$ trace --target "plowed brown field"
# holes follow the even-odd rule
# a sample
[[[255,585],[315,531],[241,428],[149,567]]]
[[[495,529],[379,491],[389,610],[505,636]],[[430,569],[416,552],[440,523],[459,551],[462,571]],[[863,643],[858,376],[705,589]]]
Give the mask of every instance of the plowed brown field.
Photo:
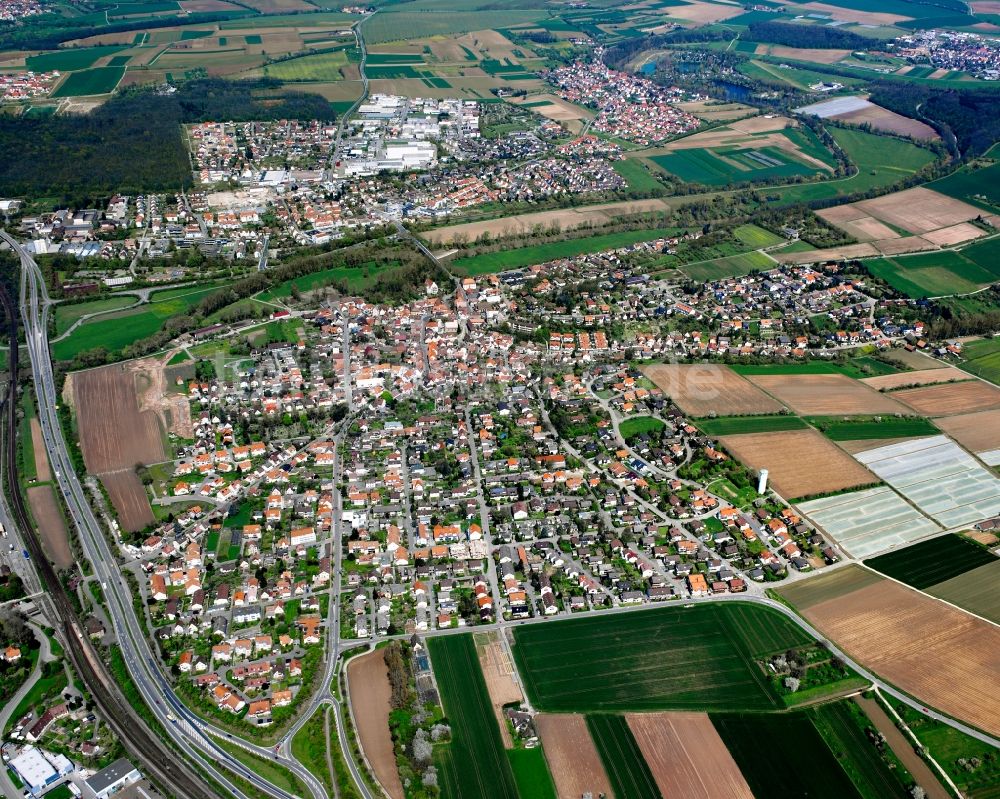
[[[722,444],[738,460],[756,470],[769,469],[771,486],[786,499],[798,498],[847,489],[879,482],[877,477],[814,429],[790,431],[733,435],[721,437]]]
[[[687,799],[755,799],[742,774],[706,713],[672,713],[627,714],[626,719],[663,797],[683,797]]]
[[[876,582],[809,606],[799,605],[807,619],[853,658],[889,682],[938,710],[994,735],[1000,735],[1000,694],[995,690],[1000,681],[1000,628],[972,616],[891,580],[881,579]],[[801,589],[823,591],[823,576]]]
[[[476,636],[476,648],[480,664],[505,748],[513,748],[513,742],[509,727],[503,715],[503,708],[506,704],[523,701],[523,695],[519,685],[515,678],[515,669],[513,663],[495,633],[489,633]]]
[[[362,751],[370,764],[379,783],[392,799],[404,799],[405,794],[397,771],[394,750],[388,722],[390,710],[391,687],[382,650],[377,650],[349,660],[347,676],[353,715],[357,728]]]
[[[969,414],[953,416],[940,419],[936,422],[937,426],[965,447],[974,452],[979,452],[1000,449],[1000,409]]]
[[[721,416],[775,413],[781,410],[781,404],[765,394],[741,376],[724,366],[713,364],[659,364],[644,367],[645,374],[686,413],[695,417],[704,417],[714,412]]]
[[[536,728],[542,741],[544,753],[555,784],[558,799],[580,799],[586,792],[596,797],[602,794],[609,797],[614,795],[599,755],[589,733],[584,716],[577,714],[538,714],[535,718]]]
[[[969,374],[953,367],[948,366],[944,368],[936,368],[865,378],[860,381],[877,390],[900,388],[906,386],[919,386],[971,379]]]
[[[73,567],[74,559],[71,552],[66,524],[56,500],[52,486],[48,485],[32,486],[26,490],[33,517],[40,533],[45,551],[50,560],[60,569]]]
[[[797,413],[804,415],[818,415],[907,413],[907,409],[888,396],[879,393],[860,382],[839,374],[777,374],[773,375],[753,375],[748,377],[752,382],[787,405]]]
[[[894,392],[893,396],[920,413],[931,417],[958,415],[991,409],[1000,408],[1000,389],[978,380],[959,383],[937,385]]]

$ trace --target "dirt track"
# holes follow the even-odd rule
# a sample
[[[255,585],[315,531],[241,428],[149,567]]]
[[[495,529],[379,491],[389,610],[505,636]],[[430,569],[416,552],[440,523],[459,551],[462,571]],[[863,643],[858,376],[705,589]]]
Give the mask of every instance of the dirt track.
[[[611,786],[595,746],[589,734],[584,716],[577,714],[538,714],[535,719],[536,728],[542,741],[544,753],[555,784],[558,799],[579,799],[587,792],[596,797],[602,794],[608,797],[614,796]]]
[[[404,799],[405,794],[397,771],[393,744],[388,724],[390,709],[391,688],[382,650],[377,650],[349,660],[347,676],[353,715],[357,728],[360,745],[380,784],[393,799]]]
[[[691,799],[755,799],[742,774],[706,713],[670,712],[672,713],[626,714],[627,721],[663,797],[681,797]]]

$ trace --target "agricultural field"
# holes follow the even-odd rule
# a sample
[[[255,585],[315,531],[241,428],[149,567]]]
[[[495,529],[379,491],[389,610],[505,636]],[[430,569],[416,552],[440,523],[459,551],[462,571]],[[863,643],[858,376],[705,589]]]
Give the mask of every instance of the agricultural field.
[[[535,716],[535,723],[559,799],[571,799],[590,793],[594,796],[612,796],[611,785],[588,729],[585,717],[579,714],[552,714],[540,713]]]
[[[264,66],[261,73],[267,77],[289,82],[330,81],[342,80],[344,76],[341,70],[349,64],[348,54],[346,50],[336,50],[331,52],[308,55]]]
[[[964,359],[962,365],[963,369],[1000,386],[1000,338],[968,342],[964,345],[962,354]]]
[[[444,709],[453,733],[448,746],[436,748],[435,759],[443,796],[447,799],[475,796],[487,799],[518,799],[518,792],[511,765],[502,743],[500,733],[480,666],[472,635],[455,635],[428,639],[429,650]]]
[[[799,509],[836,540],[839,546],[854,557],[867,557],[941,532],[941,527],[915,509],[889,487],[881,486],[874,488],[798,503]]]
[[[613,163],[613,167],[628,183],[630,188],[639,191],[647,192],[663,191],[663,185],[641,162],[634,159],[624,159]]]
[[[555,787],[546,762],[545,756],[541,747],[508,750],[507,755],[510,761],[520,799],[556,799]]]
[[[687,799],[714,799],[720,795],[732,799],[753,799],[753,795],[743,776],[707,714],[669,712],[664,713],[626,714],[626,720],[662,796],[667,797],[681,796]]]
[[[777,234],[753,224],[745,224],[736,228],[733,232],[737,239],[747,246],[756,249],[771,247],[782,243],[786,240]]]
[[[1000,389],[982,381],[971,380],[963,382],[942,384],[900,390],[893,393],[893,397],[922,414],[933,417],[963,414],[1000,408]]]
[[[662,799],[656,782],[628,724],[622,715],[587,715],[587,725],[613,787],[616,799]]]
[[[764,271],[776,267],[775,261],[763,252],[754,251],[703,262],[687,264],[680,267],[692,280],[701,281],[717,280],[726,277],[733,277],[748,274],[755,271]]]
[[[45,72],[55,70],[62,72],[70,72],[89,68],[102,58],[114,55],[124,49],[122,45],[108,45],[110,46],[81,47],[44,52],[25,58],[25,68],[38,72]]]
[[[927,184],[929,188],[946,195],[977,206],[994,213],[1000,212],[1000,162],[993,160],[1000,157],[1000,149],[995,146],[981,158],[971,164],[964,166],[950,175]]]
[[[983,566],[999,562],[1000,560],[984,547],[959,535],[951,534],[924,541],[865,561],[865,565],[890,577],[918,589],[925,589]]]
[[[969,375],[961,370],[948,366],[941,368],[933,368],[893,374],[880,375],[862,379],[865,384],[877,390],[892,390],[905,387],[909,387],[965,380],[969,379]]]
[[[723,436],[720,440],[725,449],[742,463],[757,471],[768,468],[770,483],[779,494],[788,499],[825,494],[872,484],[877,478],[815,430],[804,429],[779,432],[739,434]]]
[[[842,417],[810,417],[808,422],[833,441],[853,441],[891,439],[937,435],[939,431],[931,422],[922,417],[889,417],[856,418],[846,419]]]
[[[371,44],[443,36],[515,26],[519,24],[534,22],[546,16],[546,11],[539,9],[515,9],[475,11],[453,10],[412,10],[410,5],[399,7],[390,7],[365,22],[364,27],[365,41]]]
[[[995,558],[991,562],[952,578],[933,585],[924,590],[932,595],[1000,625],[1000,594],[996,591],[997,582],[1000,577],[1000,559]]]
[[[964,447],[977,455],[977,457],[989,466],[1000,466],[1000,410],[989,410],[980,412],[940,418],[934,422],[937,426]]]
[[[107,67],[98,67],[71,73],[58,87],[52,94],[53,98],[73,97],[105,94],[114,90],[121,81],[125,73],[125,67],[117,66],[109,66]]]
[[[860,452],[854,456],[922,511],[947,529],[973,523],[1000,513],[1000,480],[944,435],[925,438],[919,438]]]
[[[743,714],[729,713],[712,715],[712,722],[756,797],[809,797],[817,799],[861,799],[861,795],[824,741],[807,713],[803,711],[785,714]],[[790,764],[803,764],[803,767],[778,767],[767,758],[761,757],[761,741],[781,741],[782,757]]]
[[[761,375],[843,375],[851,378],[860,379],[873,376],[895,374],[900,370],[899,366],[881,359],[865,355],[856,355],[847,360],[813,360],[778,363],[748,364],[735,364],[731,368],[739,374],[746,376]]]
[[[995,265],[984,267],[972,262],[960,251],[939,252],[880,258],[865,261],[866,268],[875,276],[909,297],[915,298],[936,297],[973,292],[1000,279],[1000,267]]]
[[[890,414],[907,412],[906,406],[900,404],[890,397],[873,390],[861,383],[842,374],[755,374],[747,376],[749,380],[800,415],[807,416]]]
[[[766,433],[806,429],[807,425],[804,421],[794,415],[776,415],[772,416],[744,416],[713,418],[708,418],[696,421],[696,426],[707,435],[716,437],[754,433]]]
[[[392,799],[404,799],[404,792],[396,765],[395,755],[389,724],[392,691],[383,650],[376,650],[350,659],[347,668],[347,676],[353,720],[357,730],[360,746],[378,781]]]
[[[781,704],[760,671],[754,658],[810,642],[806,633],[772,609],[734,602],[689,607],[665,607],[621,615],[569,620],[556,625],[517,627],[514,652],[526,691],[534,707],[555,712],[614,712],[676,709],[775,708]]]
[[[999,676],[996,652],[1000,651],[1000,628],[887,579],[855,581],[840,573],[859,567],[847,567],[777,591],[794,603],[809,621],[859,663],[931,707],[994,735],[1000,734],[1000,698],[993,689]],[[826,584],[834,578],[833,591]]]
[[[559,259],[624,247],[640,242],[649,241],[675,234],[676,229],[651,229],[630,231],[573,239],[487,253],[453,260],[450,265],[457,273],[472,276],[519,268]]]
[[[781,404],[761,391],[751,383],[727,367],[718,365],[658,364],[644,367],[643,372],[690,417],[703,417],[713,414],[724,416],[775,414],[782,410]]]
[[[797,113],[807,114],[824,119],[832,119],[855,125],[869,125],[873,130],[928,140],[939,139],[938,134],[933,128],[925,123],[897,114],[858,96],[847,96],[834,98],[807,106],[795,109]]]

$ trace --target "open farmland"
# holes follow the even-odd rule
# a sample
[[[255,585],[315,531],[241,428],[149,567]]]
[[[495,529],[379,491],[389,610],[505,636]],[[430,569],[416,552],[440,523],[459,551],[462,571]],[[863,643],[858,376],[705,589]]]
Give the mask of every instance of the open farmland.
[[[857,381],[840,374],[772,374],[768,375],[751,375],[748,379],[797,413],[808,416],[906,413],[906,408],[891,398],[872,389]]]
[[[835,98],[795,109],[797,113],[807,114],[825,119],[833,119],[855,125],[868,125],[875,130],[926,140],[939,139],[938,134],[933,128],[925,123],[898,114],[875,104],[861,97],[849,96]],[[836,53],[844,51],[830,51]]]
[[[855,457],[905,497],[924,513],[946,528],[967,525],[1000,513],[1000,480],[990,473],[977,461],[944,435],[911,440],[858,453]]]
[[[625,718],[662,795],[666,797],[682,796],[686,799],[715,799],[723,796],[729,799],[753,799],[753,795],[746,781],[706,713],[669,712],[653,714],[627,714]]]
[[[963,356],[966,360],[962,364],[962,369],[1000,386],[1000,338],[996,339],[981,340],[967,343],[963,351]]]
[[[888,486],[875,488],[818,499],[798,504],[798,508],[833,538],[846,552],[855,557],[866,557],[940,532],[941,528],[906,502]]]
[[[708,436],[723,436],[754,433],[764,433],[806,429],[807,425],[804,421],[795,416],[789,415],[780,415],[776,416],[743,416],[701,419],[696,422],[697,427]]]
[[[975,167],[967,165],[947,176],[930,183],[928,187],[938,192],[978,206],[995,213],[1000,209],[1000,162],[995,161],[991,162],[978,162],[986,165]],[[1000,148],[994,147],[987,155],[988,159],[1000,157]]]
[[[567,620],[557,625],[532,625],[516,628],[514,653],[528,697],[538,709],[556,712],[610,712],[678,709],[720,709],[727,708],[768,709],[781,706],[753,658],[809,642],[809,637],[793,623],[769,608],[733,602],[689,607],[665,607],[621,615]]]
[[[508,750],[514,746],[509,728],[503,714],[504,705],[521,702],[523,697],[515,675],[515,667],[495,632],[474,634],[479,663],[482,671],[504,745]]]
[[[154,521],[144,487],[133,470],[136,464],[151,464],[163,462],[166,457],[163,440],[164,428],[157,413],[151,410],[140,410],[135,374],[127,365],[117,364],[74,374],[72,378],[73,402],[77,417],[83,455],[88,472],[101,478],[119,515],[123,528],[131,532],[140,530]]]
[[[516,9],[469,11],[458,10],[410,11],[403,5],[390,8],[364,22],[364,33],[366,41],[372,44],[481,31],[488,32],[492,29],[508,27],[523,23],[531,23],[547,15],[542,9]]]
[[[723,416],[774,414],[782,410],[781,404],[765,394],[751,383],[725,366],[693,364],[659,364],[644,367],[643,372],[687,414],[694,417],[704,417],[714,413]]]
[[[1000,389],[981,381],[974,380],[965,382],[944,384],[896,391],[893,396],[920,413],[933,417],[948,416],[1000,408]]]
[[[436,747],[435,759],[443,796],[447,799],[459,799],[470,796],[486,799],[519,799],[510,763],[506,755],[481,669],[472,634],[428,638],[429,650],[444,709],[452,730],[452,738],[446,747]]]
[[[861,796],[805,712],[781,714],[713,714],[711,719],[719,734],[756,797],[809,797],[813,799],[861,799]],[[762,742],[781,742],[782,759],[787,766],[783,766],[762,755]]]
[[[865,561],[865,565],[890,577],[918,589],[924,589],[982,566],[998,562],[998,558],[992,554],[984,547],[958,535],[953,534],[937,537]]]
[[[589,715],[587,719],[587,725],[613,786],[616,799],[662,799],[654,778],[625,719],[618,715]]]
[[[403,799],[404,792],[396,765],[394,748],[389,726],[389,716],[392,709],[390,700],[392,691],[383,650],[379,649],[351,659],[348,664],[347,676],[353,720],[356,727],[361,748],[379,783],[391,799]]]
[[[963,252],[944,251],[910,255],[905,257],[883,258],[866,261],[865,266],[871,273],[899,291],[912,298],[947,296],[953,294],[974,292],[1000,278],[1000,268],[995,264],[984,267],[971,261]],[[904,243],[910,239],[901,239]]]
[[[105,94],[113,91],[122,79],[125,73],[125,66],[107,66],[94,68],[72,73],[64,80],[52,94],[53,98],[73,97]]]
[[[873,199],[854,202],[850,207],[891,226],[918,235],[945,228],[974,219],[982,213],[981,209],[924,187],[915,187]]]
[[[1000,697],[995,690],[1000,674],[1000,629],[898,583],[883,579],[853,590],[850,580],[838,580],[838,587],[846,590],[831,597],[825,583],[837,573],[814,578],[779,592],[797,604],[807,619],[851,657],[883,678],[938,710],[979,728],[995,736],[1000,734]],[[823,602],[811,602],[810,593],[824,596]]]
[[[585,794],[612,796],[611,786],[596,748],[590,735],[584,716],[577,714],[548,714],[542,713],[535,716],[535,725],[542,742],[543,748],[555,785],[558,799],[576,799]]]
[[[777,492],[787,498],[811,496],[872,484],[877,478],[814,429],[766,433],[755,433],[725,436],[720,439],[725,449],[740,461],[755,470],[769,469],[770,483]]]
[[[813,417],[808,420],[827,437],[834,441],[855,441],[896,439],[934,435],[938,433],[938,429],[929,421],[922,417],[896,417],[848,417]]]
[[[989,563],[933,585],[925,589],[927,593],[974,613],[995,623],[1000,625],[1000,593],[996,589],[1000,575],[1000,559],[994,557]]]
[[[1000,409],[967,414],[936,419],[936,425],[964,447],[973,452],[986,464],[992,466],[1000,465]]]
[[[41,537],[45,553],[58,569],[71,569],[76,562],[70,548],[69,535],[61,509],[56,499],[52,485],[36,485],[28,488],[27,493],[31,514]]]
[[[887,375],[881,375],[862,379],[863,383],[877,390],[891,390],[911,386],[919,386],[965,380],[970,379],[968,374],[953,367],[947,366],[943,368],[926,369]]]

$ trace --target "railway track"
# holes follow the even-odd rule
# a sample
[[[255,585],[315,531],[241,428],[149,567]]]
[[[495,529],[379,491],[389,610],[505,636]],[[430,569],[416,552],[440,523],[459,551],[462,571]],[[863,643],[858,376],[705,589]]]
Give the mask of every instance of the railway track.
[[[215,799],[216,794],[192,773],[192,769],[175,755],[145,723],[134,710],[86,635],[82,631],[75,609],[66,590],[44,552],[30,520],[16,476],[16,432],[17,426],[16,377],[18,373],[17,307],[5,285],[0,290],[0,301],[6,317],[6,331],[10,346],[10,379],[5,403],[7,434],[4,438],[4,457],[9,478],[7,489],[12,512],[46,593],[46,602],[57,619],[67,651],[77,673],[89,690],[100,713],[144,771],[168,794],[183,799]]]

